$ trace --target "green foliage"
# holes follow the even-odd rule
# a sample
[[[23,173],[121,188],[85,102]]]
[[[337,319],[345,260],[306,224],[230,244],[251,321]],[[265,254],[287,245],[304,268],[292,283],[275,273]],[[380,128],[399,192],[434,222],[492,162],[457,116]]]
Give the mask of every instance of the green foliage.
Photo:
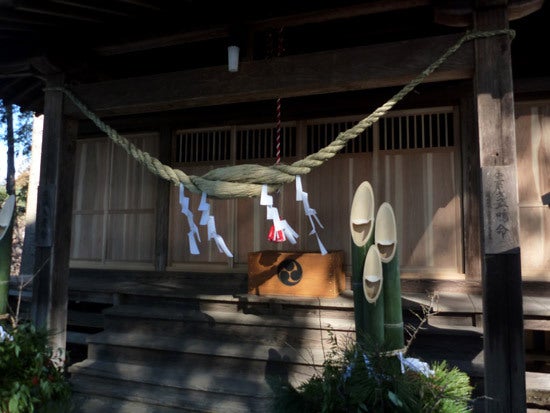
[[[56,366],[55,362],[59,360],[49,346],[47,332],[37,330],[31,323],[24,323],[6,331],[0,331],[0,390],[0,413],[63,412],[68,406],[71,393],[70,385],[62,369]]]
[[[15,184],[16,206],[16,216],[24,216],[26,212],[26,208],[28,193],[29,182],[30,176],[30,168],[25,169],[27,170],[22,171],[16,179]],[[0,210],[8,196],[5,185],[0,185]]]
[[[322,371],[296,388],[287,383],[276,389],[276,395],[273,411],[289,413],[338,413],[342,412],[411,413],[460,413],[472,411],[469,406],[473,389],[466,374],[455,368],[449,368],[445,362],[435,363],[431,366],[418,360],[416,366],[408,366],[403,374],[401,363],[398,357],[385,355],[368,343],[363,345],[349,341],[340,346],[332,336],[332,347],[324,363]]]

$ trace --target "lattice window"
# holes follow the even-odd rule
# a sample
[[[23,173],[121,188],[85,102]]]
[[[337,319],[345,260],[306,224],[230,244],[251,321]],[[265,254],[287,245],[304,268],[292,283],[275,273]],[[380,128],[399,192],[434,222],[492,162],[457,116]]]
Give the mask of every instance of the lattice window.
[[[193,163],[198,162],[205,162],[226,161],[230,160],[231,154],[231,131],[228,127],[227,129],[216,129],[188,131],[178,131],[176,134],[176,145],[175,162],[180,163],[189,162]]]
[[[276,128],[259,126],[260,127],[249,127],[245,129],[237,129],[236,134],[236,160],[242,160],[276,158],[276,139],[277,133]],[[281,129],[281,157],[284,158],[296,156],[296,126],[283,126]]]
[[[390,116],[380,119],[379,124],[379,149],[387,150],[422,149],[426,148],[449,147],[454,146],[455,141],[454,132],[453,113],[449,111],[441,113],[416,114],[397,116]]]
[[[344,121],[328,122],[323,122],[315,123],[307,125],[307,154],[315,153],[326,146],[336,138],[338,134],[352,127],[358,122],[354,121]],[[359,136],[347,143],[346,147],[342,149],[339,153],[352,153],[371,152],[373,148],[373,133],[372,128],[368,128]]]

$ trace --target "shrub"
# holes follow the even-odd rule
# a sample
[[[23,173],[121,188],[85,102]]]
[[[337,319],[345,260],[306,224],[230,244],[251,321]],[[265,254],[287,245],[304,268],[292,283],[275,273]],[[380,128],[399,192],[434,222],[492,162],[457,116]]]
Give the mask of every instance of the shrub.
[[[0,413],[62,412],[68,409],[71,391],[69,383],[64,373],[63,368],[58,366],[62,362],[59,353],[55,354],[48,344],[48,332],[37,330],[31,323],[22,323],[15,327],[5,329],[0,325],[0,383]]]
[[[456,368],[451,368],[444,362],[429,364],[413,358],[407,358],[402,355],[386,355],[376,349],[351,342],[340,347],[333,336],[331,349],[320,372],[296,388],[287,383],[281,383],[276,392],[274,412],[296,413],[385,412],[412,413],[459,413],[472,411],[469,407],[473,390],[467,375]]]

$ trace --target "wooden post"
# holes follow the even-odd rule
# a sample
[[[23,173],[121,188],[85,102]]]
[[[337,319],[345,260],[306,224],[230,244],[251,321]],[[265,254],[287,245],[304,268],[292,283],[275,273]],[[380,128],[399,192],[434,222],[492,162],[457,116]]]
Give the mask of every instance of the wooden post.
[[[169,208],[171,183],[158,177],[157,185],[156,206],[156,227],[155,250],[155,261],[154,263],[156,271],[165,271],[167,266],[168,256]],[[159,137],[159,160],[169,165],[171,152],[171,129],[168,127],[164,127],[160,130]]]
[[[25,235],[20,274],[29,276],[33,274],[35,267],[35,254],[36,250],[35,241],[37,203],[37,191],[40,172],[40,161],[43,131],[43,115],[34,118],[32,134],[32,147],[30,173],[29,185],[27,195]]]
[[[522,290],[519,239],[518,199],[514,107],[510,49],[511,38],[503,35],[475,41],[475,93],[477,104],[481,175],[481,193],[483,224],[483,293],[485,378],[486,412],[505,412],[514,413],[526,411],[525,362],[523,335]],[[505,0],[478,0],[478,7],[475,13],[474,23],[476,30],[490,30],[508,28],[508,20]]]
[[[54,349],[65,351],[68,296],[68,285],[74,169],[74,161],[75,141],[78,123],[74,120],[63,121],[63,93],[58,91],[49,90],[45,92],[44,125],[40,181],[38,192],[38,203],[36,229],[35,277],[33,283],[32,318],[36,326],[46,328],[53,333],[50,343]],[[61,86],[63,82],[63,75],[50,75],[47,82],[48,87]]]
[[[482,276],[481,251],[481,225],[480,212],[481,208],[480,191],[480,171],[479,148],[477,136],[477,129],[476,114],[473,96],[469,94],[460,100],[460,123],[462,151],[462,178],[463,186],[462,190],[463,220],[463,239],[464,271],[468,281],[481,282]]]

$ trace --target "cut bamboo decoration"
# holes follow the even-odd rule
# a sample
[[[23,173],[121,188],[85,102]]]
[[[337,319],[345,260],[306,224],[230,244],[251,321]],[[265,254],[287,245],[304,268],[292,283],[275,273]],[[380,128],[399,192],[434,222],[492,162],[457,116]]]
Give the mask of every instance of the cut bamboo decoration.
[[[376,217],[376,225],[374,237],[376,245],[380,253],[381,259],[383,263],[389,263],[395,256],[397,248],[397,236],[396,223],[393,209],[389,203],[385,202],[379,207]]]
[[[404,346],[404,336],[402,310],[400,276],[398,255],[397,250],[397,236],[395,215],[393,209],[389,203],[385,202],[379,208],[376,217],[375,240],[375,244],[379,251],[382,264],[384,277],[383,286],[384,308],[385,326],[384,324],[385,348],[388,351],[401,350]]]
[[[374,196],[372,188],[369,182],[364,181],[358,187],[354,195],[351,207],[350,216],[350,227],[352,242],[352,286],[354,301],[356,336],[359,341],[367,335],[366,326],[366,303],[363,291],[363,275],[365,260],[367,252],[374,241]]]
[[[6,313],[7,307],[8,293],[10,272],[12,239],[11,239],[13,223],[13,216],[15,208],[15,196],[11,194],[5,202],[0,214],[0,315]]]
[[[366,256],[363,272],[363,290],[366,301],[364,314],[365,320],[365,329],[368,338],[375,348],[382,349],[385,338],[384,317],[384,297],[381,293],[383,289],[383,268],[379,251],[375,245],[371,245]]]

